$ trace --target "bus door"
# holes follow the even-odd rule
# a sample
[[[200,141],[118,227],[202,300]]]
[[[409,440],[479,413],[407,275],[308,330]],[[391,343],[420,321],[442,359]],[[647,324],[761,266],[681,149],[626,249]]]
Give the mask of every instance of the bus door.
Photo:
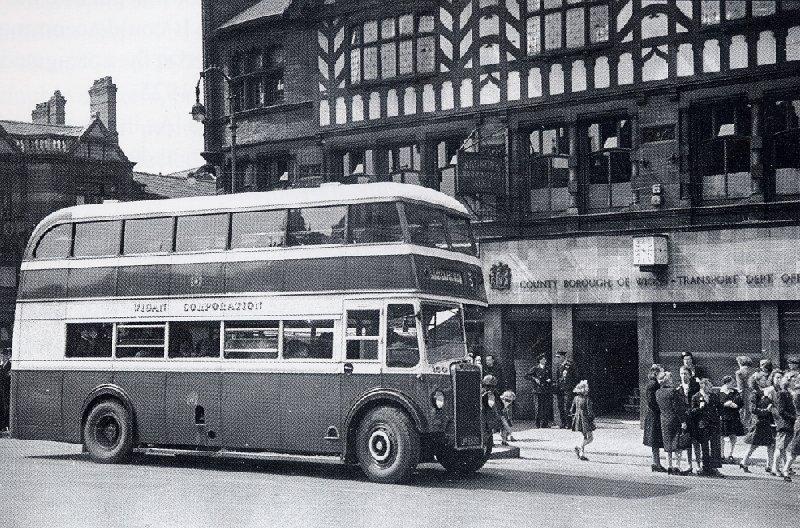
[[[340,377],[341,381],[340,388],[343,418],[357,400],[370,389],[382,386],[382,365],[384,354],[385,332],[381,321],[385,320],[385,300],[351,300],[345,302],[344,309],[345,317],[343,323],[344,329],[343,336]]]

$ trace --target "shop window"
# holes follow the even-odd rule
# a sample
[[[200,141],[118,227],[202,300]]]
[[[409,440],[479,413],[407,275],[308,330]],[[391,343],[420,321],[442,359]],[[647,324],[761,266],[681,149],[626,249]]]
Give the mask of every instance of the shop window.
[[[288,320],[283,322],[283,359],[333,359],[333,338],[334,320],[304,320],[300,321]]]
[[[587,42],[593,44],[607,41],[609,33],[609,13],[608,2],[593,0],[548,0],[543,2],[528,2],[528,11],[530,15],[526,21],[528,55],[535,55],[544,50],[555,50],[565,48],[580,48],[586,46]]]
[[[389,304],[387,313],[386,352],[386,363],[388,367],[409,368],[417,365],[420,358],[416,315],[413,305],[407,304]]]
[[[345,335],[346,343],[346,360],[350,361],[365,360],[378,360],[379,336],[380,314],[380,310],[347,310],[347,326]]]
[[[113,325],[110,323],[68,323],[66,326],[66,345],[65,356],[68,358],[110,358],[112,355],[112,329]]]
[[[455,196],[456,176],[458,157],[458,153],[462,144],[464,143],[462,139],[453,138],[441,141],[437,145],[437,170],[439,178],[439,190],[444,193],[450,196]]]
[[[343,244],[345,240],[345,233],[347,206],[333,206],[331,207],[321,207],[297,209],[292,209],[289,213],[287,238],[290,246],[332,244]]]
[[[218,358],[220,346],[220,323],[216,321],[182,321],[169,323],[169,334],[168,357],[173,358]]]
[[[393,202],[382,202],[351,205],[348,218],[349,230],[348,243],[378,243],[403,241],[403,236],[397,204]]]
[[[162,218],[132,219],[125,220],[123,248],[124,254],[141,254],[164,253],[172,251],[174,219],[170,217]]]
[[[228,236],[228,214],[213,214],[211,215],[201,215],[181,216],[177,218],[176,241],[176,252],[210,251],[226,249]]]
[[[421,158],[418,145],[414,144],[394,147],[387,150],[389,171],[392,181],[400,183],[420,184]]]
[[[285,236],[287,212],[282,210],[239,212],[232,214],[232,228],[231,249],[246,248],[260,248],[279,247],[285,245]]]
[[[224,348],[224,358],[229,359],[277,359],[279,354],[280,328],[280,321],[261,320],[257,321],[225,321]]]
[[[565,211],[570,205],[568,188],[569,174],[569,140],[565,127],[536,129],[529,134],[530,163],[529,168],[530,202],[532,212]]]
[[[770,153],[772,170],[774,174],[775,194],[780,196],[800,194],[800,97],[793,99],[784,99],[771,101],[766,108],[765,131],[764,129],[765,139],[771,144]]]
[[[121,221],[103,221],[101,222],[85,222],[75,224],[75,236],[73,254],[76,257],[89,257],[112,256],[118,255],[120,250]]]
[[[400,75],[434,72],[435,66],[436,40],[434,33],[434,19],[432,15],[426,14],[416,15],[406,14],[397,17],[385,18],[380,21],[371,20],[351,29],[350,64],[350,83],[354,84],[379,79],[390,79]]]
[[[627,119],[610,119],[591,123],[584,126],[585,142],[587,154],[583,160],[587,171],[588,189],[586,205],[588,209],[604,209],[628,206],[632,203],[632,191],[631,184],[632,168],[630,155],[632,144],[631,122]]]
[[[695,149],[693,157],[693,171],[701,179],[703,199],[715,199],[738,198],[749,196],[751,188],[750,167],[750,143],[751,125],[750,110],[744,102],[727,101],[693,109],[691,117],[692,132],[694,139],[691,143]]]

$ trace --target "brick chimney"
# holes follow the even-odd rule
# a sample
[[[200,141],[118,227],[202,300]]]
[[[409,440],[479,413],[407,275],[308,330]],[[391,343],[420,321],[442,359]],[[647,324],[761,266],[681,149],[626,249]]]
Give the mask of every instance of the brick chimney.
[[[116,97],[117,87],[113,82],[111,77],[108,76],[103,78],[95,80],[89,91],[90,99],[90,110],[91,118],[99,117],[108,130],[112,133],[115,142],[118,142],[118,136],[116,124]]]
[[[33,123],[42,124],[54,124],[61,125],[65,124],[65,110],[66,100],[60,92],[56,90],[48,102],[38,103],[32,112],[31,117]]]

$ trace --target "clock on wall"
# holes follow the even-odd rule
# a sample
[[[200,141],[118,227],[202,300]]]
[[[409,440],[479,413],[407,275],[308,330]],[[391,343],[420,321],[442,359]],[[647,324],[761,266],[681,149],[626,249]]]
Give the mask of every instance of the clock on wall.
[[[641,267],[666,266],[669,262],[668,241],[668,237],[664,235],[633,237],[633,265]]]

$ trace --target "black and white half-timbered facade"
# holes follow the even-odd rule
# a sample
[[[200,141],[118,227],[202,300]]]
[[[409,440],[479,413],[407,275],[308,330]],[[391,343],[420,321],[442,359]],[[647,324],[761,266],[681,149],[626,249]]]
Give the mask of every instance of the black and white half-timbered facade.
[[[779,364],[800,351],[800,261],[796,252],[800,231],[800,0],[427,0],[384,2],[345,0],[203,0],[204,66],[222,66],[231,82],[211,73],[206,76],[205,158],[220,169],[219,189],[230,189],[230,112],[234,112],[238,140],[233,192],[341,182],[396,181],[433,187],[460,199],[476,214],[490,303],[482,330],[485,347],[500,358],[507,384],[518,391],[517,405],[523,418],[533,404],[524,374],[538,356],[563,351],[576,361],[579,377],[590,380],[601,414],[634,411],[647,368],[655,361],[674,367],[689,350],[715,381],[736,369],[735,356],[770,357]],[[490,269],[504,271],[496,286],[490,279]]]

